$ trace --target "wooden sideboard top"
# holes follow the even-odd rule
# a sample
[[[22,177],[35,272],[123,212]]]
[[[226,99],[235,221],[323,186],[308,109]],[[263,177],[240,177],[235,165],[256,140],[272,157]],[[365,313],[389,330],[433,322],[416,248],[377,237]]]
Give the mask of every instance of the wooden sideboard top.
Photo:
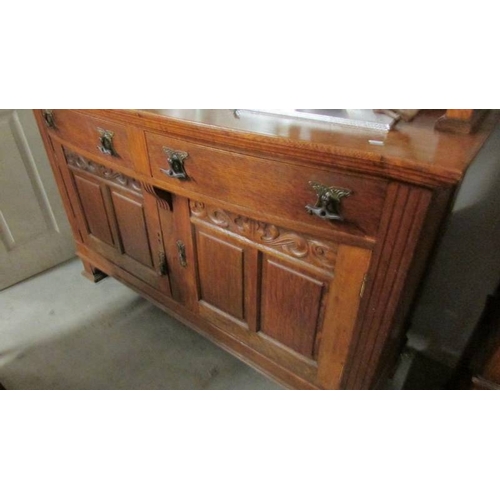
[[[121,119],[129,123],[148,127],[179,137],[228,147],[234,150],[251,151],[257,156],[268,156],[276,159],[304,161],[317,165],[343,167],[356,171],[399,180],[432,186],[441,185],[453,185],[461,180],[467,168],[491,132],[500,115],[499,111],[489,111],[476,134],[462,135],[436,131],[434,127],[436,120],[444,114],[444,110],[422,110],[410,124],[400,121],[391,132],[353,128],[339,125],[316,123],[298,119],[277,117],[252,113],[241,113],[239,117],[235,116],[234,110],[215,110],[195,109],[191,110],[81,110],[110,118]]]

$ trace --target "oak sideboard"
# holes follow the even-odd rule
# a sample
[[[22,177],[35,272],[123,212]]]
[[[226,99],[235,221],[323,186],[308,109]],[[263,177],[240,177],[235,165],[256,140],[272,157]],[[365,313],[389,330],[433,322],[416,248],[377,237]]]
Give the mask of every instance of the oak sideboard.
[[[107,275],[114,277],[245,362],[290,388],[355,389],[375,388],[391,373],[402,346],[408,315],[454,195],[467,168],[487,138],[498,116],[494,111],[487,114],[474,134],[460,135],[435,130],[440,111],[421,111],[411,123],[398,123],[392,131],[377,131],[225,110],[36,110],[35,114],[69,220],[85,275],[96,282]]]

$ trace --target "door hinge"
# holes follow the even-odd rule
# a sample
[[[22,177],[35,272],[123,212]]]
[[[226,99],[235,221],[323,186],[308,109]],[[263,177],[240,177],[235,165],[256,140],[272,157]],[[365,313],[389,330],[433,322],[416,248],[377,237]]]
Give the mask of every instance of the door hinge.
[[[158,273],[160,276],[164,276],[168,274],[168,268],[166,256],[165,252],[163,250],[163,241],[161,231],[157,231],[157,241],[159,249],[158,254]]]
[[[159,258],[159,276],[163,276],[167,275],[168,271],[166,256],[164,252],[160,251],[158,256]]]
[[[187,267],[186,254],[186,249],[184,243],[178,239],[177,244],[178,252],[179,262],[182,267]]]

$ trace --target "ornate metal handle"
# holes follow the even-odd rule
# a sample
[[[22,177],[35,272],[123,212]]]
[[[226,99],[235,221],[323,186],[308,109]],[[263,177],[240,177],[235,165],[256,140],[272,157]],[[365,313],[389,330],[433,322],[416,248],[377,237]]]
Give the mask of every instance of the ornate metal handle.
[[[47,127],[51,128],[55,128],[55,124],[54,119],[53,112],[52,110],[44,109],[46,110],[42,110],[42,114]]]
[[[167,266],[167,262],[165,253],[161,250],[158,255],[159,260],[158,275],[163,276],[167,275],[168,270]]]
[[[308,205],[305,207],[308,213],[315,215],[323,219],[343,221],[344,217],[341,213],[341,202],[342,198],[350,196],[352,191],[344,188],[330,187],[311,181],[309,183],[316,192],[317,196],[317,200],[315,205]]]
[[[101,153],[108,155],[117,157],[118,155],[115,150],[113,144],[113,140],[114,132],[98,128],[98,131],[100,135],[100,146],[97,147]]]
[[[184,180],[188,179],[187,175],[184,168],[184,161],[188,156],[187,152],[180,151],[176,151],[166,147],[164,147],[163,150],[167,156],[167,160],[170,167],[170,170],[160,169],[160,171],[164,173],[170,177],[175,178],[180,180]]]
[[[181,242],[183,241],[178,240],[176,244],[177,244],[179,261],[181,266],[183,267],[187,267],[186,254],[185,245]]]

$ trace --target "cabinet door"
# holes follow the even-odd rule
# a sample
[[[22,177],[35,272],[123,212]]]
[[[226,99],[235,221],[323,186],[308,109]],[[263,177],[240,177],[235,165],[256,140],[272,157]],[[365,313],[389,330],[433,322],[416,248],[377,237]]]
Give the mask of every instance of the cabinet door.
[[[369,250],[322,240],[192,201],[190,205],[194,239],[199,313],[211,322],[310,382],[321,387],[334,388],[338,385],[357,317],[360,299],[371,255]]]
[[[61,171],[78,224],[79,230],[85,245],[155,288],[170,296],[170,286],[167,274],[166,262],[155,199],[143,189],[140,183],[132,178],[96,163],[64,147],[55,145],[56,153],[63,165]]]

